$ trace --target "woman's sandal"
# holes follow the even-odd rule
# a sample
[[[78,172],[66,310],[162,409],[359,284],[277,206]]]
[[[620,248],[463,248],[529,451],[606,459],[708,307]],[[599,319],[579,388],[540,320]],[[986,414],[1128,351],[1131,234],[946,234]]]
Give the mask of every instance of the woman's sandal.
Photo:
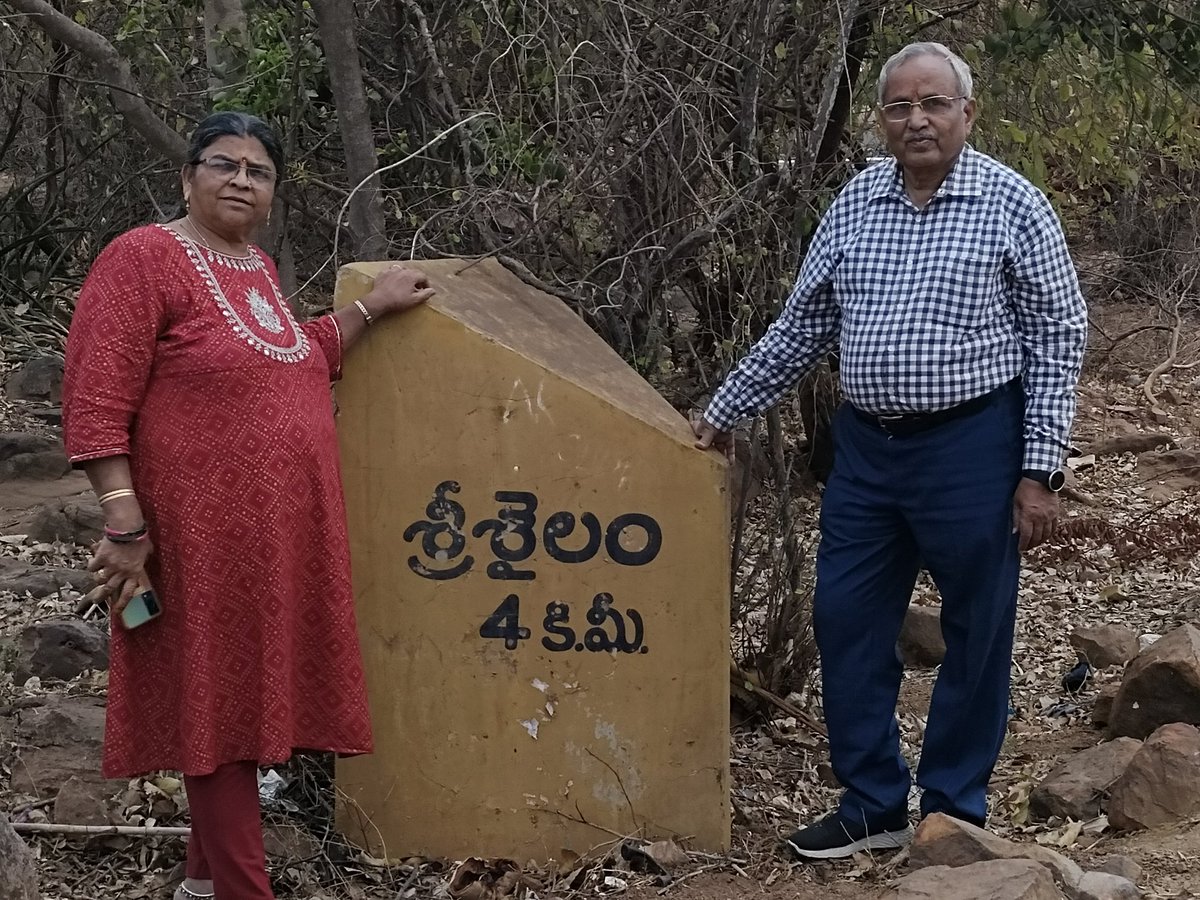
[[[194,892],[189,890],[181,884],[177,888],[173,896],[173,900],[213,900],[215,894],[211,893],[202,894]]]

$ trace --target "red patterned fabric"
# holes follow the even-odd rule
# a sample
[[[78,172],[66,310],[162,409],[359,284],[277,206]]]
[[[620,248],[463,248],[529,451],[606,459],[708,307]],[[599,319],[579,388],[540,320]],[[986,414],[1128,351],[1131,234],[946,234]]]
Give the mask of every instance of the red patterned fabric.
[[[148,569],[165,611],[160,618],[131,632],[114,625],[103,767],[106,777],[130,776],[163,767],[201,776],[236,761],[283,762],[297,747],[359,754],[371,750],[369,717],[351,595],[348,545],[329,383],[340,375],[341,339],[331,316],[298,326],[280,294],[274,265],[256,247],[249,262],[213,254],[161,225],[126,232],[103,250],[83,285],[68,337],[63,401],[65,442],[73,463],[129,453],[134,485],[156,549]]]

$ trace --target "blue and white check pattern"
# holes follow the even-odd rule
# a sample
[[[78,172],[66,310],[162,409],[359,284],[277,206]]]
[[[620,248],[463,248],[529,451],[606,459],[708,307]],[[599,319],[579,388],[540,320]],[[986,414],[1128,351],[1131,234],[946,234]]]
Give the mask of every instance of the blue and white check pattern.
[[[1086,339],[1087,313],[1059,220],[1045,196],[1015,171],[967,146],[931,201],[920,210],[907,198],[898,161],[886,160],[860,173],[843,190],[820,224],[783,313],[724,382],[704,414],[708,422],[722,431],[775,405],[798,380],[840,341],[840,376],[844,395],[857,408],[878,415],[935,412],[972,399],[1022,375],[1026,391],[1023,468],[1049,470],[1062,466],[1075,410],[1075,393]]]

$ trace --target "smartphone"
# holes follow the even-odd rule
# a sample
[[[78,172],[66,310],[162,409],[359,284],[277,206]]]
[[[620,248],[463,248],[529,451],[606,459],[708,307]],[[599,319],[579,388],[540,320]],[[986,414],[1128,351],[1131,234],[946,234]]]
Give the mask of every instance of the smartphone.
[[[158,617],[162,613],[162,608],[153,590],[147,588],[133,596],[121,612],[121,621],[126,629],[134,629]]]

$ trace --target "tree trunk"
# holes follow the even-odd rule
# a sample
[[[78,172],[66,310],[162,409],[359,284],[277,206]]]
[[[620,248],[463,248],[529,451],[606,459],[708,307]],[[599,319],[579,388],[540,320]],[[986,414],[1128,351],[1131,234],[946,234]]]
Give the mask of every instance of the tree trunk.
[[[366,180],[351,198],[349,206],[349,224],[354,243],[353,254],[358,259],[384,259],[387,252],[383,204],[377,170],[377,156],[355,33],[356,21],[354,4],[348,0],[312,0],[317,16],[319,36],[324,52],[345,153],[347,171],[352,189]]]
[[[30,22],[43,30],[49,37],[78,52],[90,61],[102,80],[112,85],[111,97],[115,107],[123,114],[127,123],[139,133],[151,147],[178,164],[182,164],[186,156],[187,141],[155,114],[145,101],[128,63],[107,39],[59,12],[44,0],[7,0],[10,6],[28,16]]]
[[[222,91],[240,82],[245,75],[246,47],[246,17],[243,0],[204,0],[204,25],[206,44],[206,56],[209,73],[209,92],[212,99],[217,99]]]

